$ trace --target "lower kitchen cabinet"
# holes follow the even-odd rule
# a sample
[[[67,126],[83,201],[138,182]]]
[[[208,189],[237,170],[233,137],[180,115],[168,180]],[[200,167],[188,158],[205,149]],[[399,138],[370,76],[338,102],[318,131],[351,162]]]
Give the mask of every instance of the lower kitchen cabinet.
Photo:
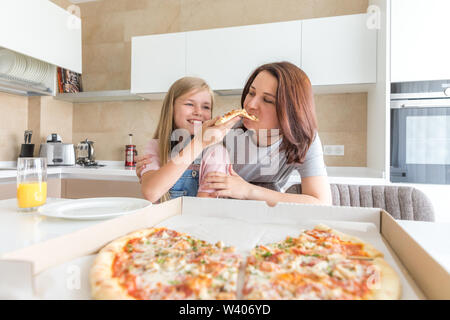
[[[64,198],[74,199],[85,198],[110,197],[128,197],[143,198],[141,191],[141,187],[138,182],[126,181],[96,180],[78,179],[63,179],[61,182],[61,197]]]
[[[47,196],[55,198],[67,198],[71,199],[105,197],[128,197],[143,198],[139,182],[123,181],[99,180],[77,179],[48,179],[47,184]],[[0,200],[15,198],[17,186],[15,180],[14,182],[0,183]]]
[[[17,188],[17,184],[14,180],[14,182],[0,183],[0,200],[10,199],[16,197]],[[47,196],[49,197],[53,197],[58,198],[62,197],[61,192],[61,187],[62,183],[61,179],[48,179],[47,182]]]

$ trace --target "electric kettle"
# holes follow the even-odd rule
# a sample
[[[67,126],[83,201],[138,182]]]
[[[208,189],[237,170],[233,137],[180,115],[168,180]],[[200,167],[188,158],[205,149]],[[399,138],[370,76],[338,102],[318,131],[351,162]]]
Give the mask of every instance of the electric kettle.
[[[94,148],[93,146],[94,142],[87,139],[83,140],[85,141],[82,141],[78,144],[76,149],[77,153],[77,163],[94,162],[95,160]]]

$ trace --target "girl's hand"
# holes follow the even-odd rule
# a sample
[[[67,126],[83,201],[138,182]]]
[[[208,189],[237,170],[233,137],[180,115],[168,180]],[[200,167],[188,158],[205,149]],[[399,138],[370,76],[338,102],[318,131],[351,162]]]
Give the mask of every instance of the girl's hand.
[[[217,197],[226,197],[238,199],[249,199],[252,191],[253,185],[247,182],[236,173],[230,164],[230,175],[225,174],[220,172],[211,172],[206,175],[205,180],[206,183],[205,188],[217,190],[210,196]]]
[[[222,141],[228,132],[240,119],[240,117],[236,117],[225,123],[215,126],[215,122],[220,118],[220,115],[210,120],[204,122],[202,126],[202,132],[196,134],[194,139],[196,139],[201,142],[202,148],[205,148],[211,145],[213,145]]]
[[[136,157],[136,174],[139,179],[139,183],[141,183],[142,178],[141,174],[146,164],[150,164],[152,162],[151,160],[152,156],[147,154],[148,155],[141,155]]]

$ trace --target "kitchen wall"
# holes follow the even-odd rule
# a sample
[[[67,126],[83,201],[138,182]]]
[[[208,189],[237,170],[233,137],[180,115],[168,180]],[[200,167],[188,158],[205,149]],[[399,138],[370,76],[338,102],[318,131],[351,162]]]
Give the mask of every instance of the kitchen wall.
[[[138,153],[143,151],[147,141],[152,138],[159,119],[162,105],[162,101],[155,101],[117,102],[89,103],[75,104],[73,111],[73,142],[77,143],[87,138],[95,142],[94,146],[97,159],[118,160],[125,160],[125,146],[129,141],[128,133],[133,134],[133,143],[137,145]],[[216,95],[213,115],[220,115],[240,105],[240,98],[235,96],[229,97],[217,97]]]
[[[83,82],[88,91],[101,90],[110,90],[130,88],[130,74],[131,40],[132,36],[177,32],[255,24],[330,16],[353,14],[366,12],[369,0],[215,0],[104,0],[78,4],[81,10],[83,42]]]
[[[25,97],[4,93],[0,92],[0,160],[5,161],[15,161],[20,152],[20,145],[24,140],[24,131],[27,130],[28,114],[28,99]]]
[[[124,160],[124,147],[128,142],[128,134],[133,133],[133,142],[137,145],[138,151],[142,151],[146,142],[151,139],[156,128],[161,109],[162,101],[139,101],[135,102],[112,102],[75,104],[73,111],[73,136],[74,144],[87,138],[94,141],[98,159],[119,160]],[[327,166],[366,166],[367,110],[367,93],[353,93],[351,94],[338,94],[316,95],[315,99],[317,115],[319,126],[319,133],[323,144],[334,144],[345,145],[345,156],[325,156]],[[213,116],[222,114],[240,105],[240,97],[230,96],[232,97],[216,96]]]
[[[213,0],[107,0],[79,4],[81,10],[83,37],[83,84],[86,91],[130,89],[131,58],[131,36],[187,31],[321,17],[362,13],[367,11],[368,0]],[[73,136],[75,142],[88,138],[96,142],[97,159],[124,160],[124,146],[128,140],[127,133],[133,133],[139,151],[142,151],[145,143],[152,135],[157,125],[162,101],[140,102],[78,104],[74,105]],[[316,95],[316,103],[320,134],[323,143],[345,145],[345,156],[326,156],[325,160],[328,166],[366,166],[367,93]],[[240,97],[228,97],[218,96],[216,100],[215,115],[225,112],[240,104]]]
[[[56,100],[51,97],[28,97],[9,94],[0,92],[0,161],[16,161],[20,151],[20,146],[24,141],[24,131],[28,129],[33,130],[32,141],[35,145],[35,156],[38,156],[39,144],[46,142],[46,137],[52,133],[57,133],[62,137],[62,141],[68,143],[72,143],[72,124],[73,104]]]
[[[366,167],[367,113],[367,93],[352,93],[350,94],[339,94],[315,95],[316,109],[319,127],[319,134],[323,144],[336,145],[344,145],[344,156],[325,156],[325,161],[328,166],[341,166]]]
[[[64,101],[56,100],[51,97],[42,97],[40,100],[40,131],[39,138],[41,143],[46,141],[46,137],[52,133],[57,133],[61,136],[63,143],[71,143],[73,139],[72,137],[73,109],[73,104]]]
[[[369,5],[367,0],[165,0],[104,0],[79,4],[82,19],[83,65],[83,85],[85,91],[130,89],[131,36],[196,30],[331,16],[364,13]],[[23,132],[28,125],[39,131],[39,140],[51,132],[61,133],[64,141],[76,143],[87,138],[95,142],[96,158],[102,160],[124,160],[124,145],[128,143],[128,133],[134,133],[134,141],[140,151],[153,134],[158,120],[162,101],[114,102],[79,104],[72,104],[55,100],[49,97],[35,99],[18,97],[14,98],[0,94],[0,117],[7,118],[8,125],[0,127],[0,160],[13,160],[17,156],[10,153],[12,149],[17,150],[23,138]],[[345,156],[326,156],[325,160],[328,166],[366,166],[367,94],[363,93],[315,95],[319,126],[319,131],[323,144],[336,144],[345,145]],[[215,115],[223,113],[240,104],[240,97],[221,97],[216,98]],[[12,104],[23,105],[24,113],[16,109],[18,115],[12,116],[3,106]],[[67,0],[51,0],[56,4],[66,9],[72,4]]]

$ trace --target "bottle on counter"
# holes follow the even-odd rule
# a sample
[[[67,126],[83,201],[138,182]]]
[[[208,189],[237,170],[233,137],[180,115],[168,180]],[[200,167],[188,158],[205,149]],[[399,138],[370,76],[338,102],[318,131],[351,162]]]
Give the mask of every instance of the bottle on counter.
[[[130,144],[126,145],[125,152],[125,167],[128,168],[135,168],[136,166],[136,161],[135,157],[139,154],[138,153],[136,149],[136,145],[133,144],[132,141],[133,134],[129,134],[129,143]]]

